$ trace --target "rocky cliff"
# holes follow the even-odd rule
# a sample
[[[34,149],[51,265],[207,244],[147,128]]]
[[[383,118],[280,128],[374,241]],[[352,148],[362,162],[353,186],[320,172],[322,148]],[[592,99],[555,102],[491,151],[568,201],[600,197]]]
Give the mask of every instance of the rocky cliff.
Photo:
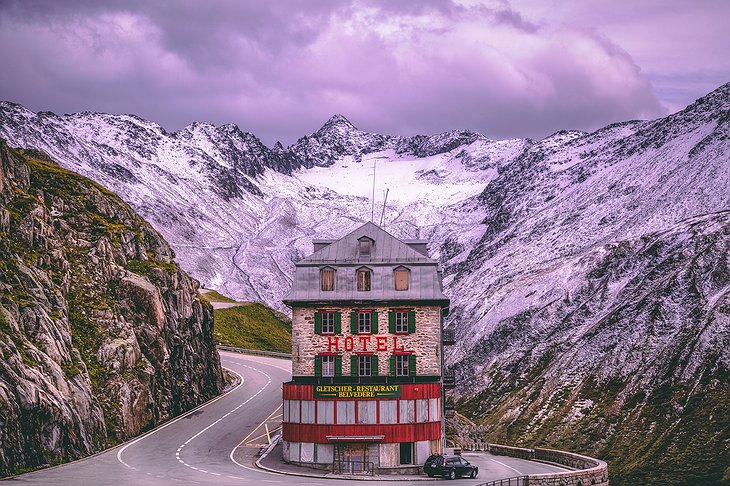
[[[0,368],[0,475],[79,458],[138,434],[218,394],[222,388],[222,373],[212,338],[212,311],[199,300],[197,283],[177,267],[172,250],[156,231],[115,195],[87,179],[61,168],[38,151],[14,151],[0,140]]]

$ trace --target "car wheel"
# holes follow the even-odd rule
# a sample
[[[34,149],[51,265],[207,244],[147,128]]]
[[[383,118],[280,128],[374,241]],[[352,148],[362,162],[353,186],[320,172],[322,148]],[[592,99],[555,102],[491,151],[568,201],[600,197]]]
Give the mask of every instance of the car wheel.
[[[452,480],[456,478],[456,474],[455,470],[451,470],[448,477],[451,481]]]
[[[477,477],[477,471],[474,469],[472,469],[470,477],[473,479]]]
[[[434,474],[430,472],[428,473],[427,474],[429,478],[433,478],[434,476]]]

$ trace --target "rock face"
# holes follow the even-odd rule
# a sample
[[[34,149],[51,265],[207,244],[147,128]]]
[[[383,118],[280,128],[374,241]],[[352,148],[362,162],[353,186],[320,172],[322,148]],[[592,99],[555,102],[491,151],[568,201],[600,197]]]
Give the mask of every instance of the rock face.
[[[730,396],[730,210],[689,219],[666,230],[604,245],[580,256],[556,263],[552,270],[524,277],[507,300],[531,295],[531,305],[494,323],[494,329],[476,343],[469,354],[453,358],[461,386],[461,410],[482,426],[472,435],[486,441],[521,445],[548,444],[554,447],[591,452],[611,463],[613,484],[720,484],[730,457],[728,408]]]
[[[319,130],[288,147],[261,148],[250,135],[228,128],[196,124],[173,134],[137,117],[93,114],[57,115],[33,112],[11,103],[0,103],[0,133],[15,145],[43,149],[66,167],[81,172],[117,192],[154,225],[179,252],[181,265],[210,286],[238,298],[261,300],[276,308],[289,285],[294,262],[310,252],[312,238],[337,238],[373,217],[397,238],[428,238],[432,254],[443,264],[445,291],[453,303],[446,325],[456,330],[457,344],[446,349],[446,362],[458,370],[457,402],[487,440],[504,440],[516,445],[559,447],[611,460],[612,483],[712,484],[730,475],[727,412],[728,358],[726,225],[730,195],[730,84],[723,85],[680,112],[658,120],[617,123],[592,133],[560,131],[542,140],[492,140],[465,130],[429,136],[399,137],[366,133],[337,115]],[[377,201],[372,205],[372,171],[377,163]],[[390,188],[388,204],[383,207],[380,189]]]
[[[59,167],[42,153],[33,151],[17,152],[0,143],[0,369],[0,477],[28,468],[75,459],[130,438],[218,394],[222,388],[222,373],[212,338],[212,311],[200,303],[196,282],[178,268],[170,248],[158,233],[116,196],[87,179]]]

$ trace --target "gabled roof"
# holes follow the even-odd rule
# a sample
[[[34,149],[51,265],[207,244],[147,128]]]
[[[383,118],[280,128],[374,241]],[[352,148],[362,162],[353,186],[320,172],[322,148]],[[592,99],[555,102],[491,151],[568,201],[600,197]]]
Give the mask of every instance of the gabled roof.
[[[435,264],[437,263],[425,255],[415,250],[408,245],[371,222],[368,222],[343,237],[321,248],[309,256],[298,262],[297,265],[323,265],[328,264],[367,263],[406,264],[410,263]],[[358,240],[364,237],[368,237],[374,241],[370,254],[361,256],[358,252]]]

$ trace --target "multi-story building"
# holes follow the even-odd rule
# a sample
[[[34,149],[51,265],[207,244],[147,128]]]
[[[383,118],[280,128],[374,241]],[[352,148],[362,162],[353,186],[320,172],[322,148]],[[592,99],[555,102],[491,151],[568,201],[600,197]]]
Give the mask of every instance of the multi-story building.
[[[401,241],[370,222],[336,241],[315,241],[313,254],[297,262],[293,287],[283,302],[292,309],[292,381],[284,384],[283,440],[285,461],[333,467],[336,472],[412,472],[432,454],[443,450],[442,328],[449,302],[443,291],[437,262],[429,258],[425,241]]]

